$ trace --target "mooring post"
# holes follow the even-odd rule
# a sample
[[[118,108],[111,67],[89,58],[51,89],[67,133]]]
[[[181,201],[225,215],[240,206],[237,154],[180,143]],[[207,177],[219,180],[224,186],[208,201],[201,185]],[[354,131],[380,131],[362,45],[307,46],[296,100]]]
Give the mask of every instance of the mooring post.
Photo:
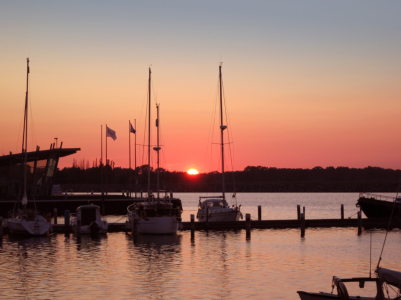
[[[262,209],[260,205],[258,207],[258,221],[261,221],[262,217]]]
[[[143,191],[141,189],[140,193],[142,199],[143,197]]]
[[[77,222],[77,235],[80,236],[81,234],[81,219],[78,219]]]
[[[105,211],[104,198],[104,191],[102,191],[101,198],[101,204],[102,214],[105,215]]]
[[[195,231],[195,229],[194,214],[192,214],[190,215],[191,225],[191,239],[195,238],[194,237]]]
[[[132,233],[133,235],[137,235],[138,233],[138,219],[134,218],[132,224]]]
[[[362,232],[362,222],[361,215],[361,211],[359,211],[357,212],[358,220],[358,234],[359,236]]]
[[[0,247],[2,247],[3,241],[3,217],[0,217]]]
[[[341,204],[341,219],[344,219],[344,204]]]
[[[301,237],[304,237],[305,235],[305,215],[306,214],[302,213],[300,215],[300,221],[301,225],[300,223],[301,231]]]
[[[57,224],[57,208],[54,208],[54,224]]]
[[[173,199],[173,193],[174,192],[170,191],[170,199]]]
[[[249,238],[250,238],[251,226],[251,214],[247,213],[246,216],[246,237]]]
[[[0,239],[4,238],[3,237],[3,217],[0,217]]]
[[[208,223],[209,215],[209,208],[207,205],[206,210],[206,225]]]
[[[300,205],[297,205],[297,218],[299,221],[300,217]]]
[[[304,219],[306,219],[305,208],[304,206],[303,209]]]
[[[65,222],[64,223],[65,227],[68,227],[70,223],[70,212],[69,210],[65,210],[64,213]]]

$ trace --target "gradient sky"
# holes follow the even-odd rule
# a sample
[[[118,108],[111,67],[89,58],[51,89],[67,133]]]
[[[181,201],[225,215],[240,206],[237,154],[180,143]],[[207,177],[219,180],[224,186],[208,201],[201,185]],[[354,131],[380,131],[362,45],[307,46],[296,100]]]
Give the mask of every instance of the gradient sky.
[[[209,137],[217,95],[219,62],[223,60],[223,78],[235,171],[250,165],[284,168],[307,168],[332,166],[401,168],[401,117],[401,1],[130,1],[1,1],[0,5],[0,124],[2,128],[0,139],[0,155],[21,151],[21,145],[26,73],[26,58],[30,57],[30,100],[31,104],[29,150],[33,150],[37,145],[46,150],[57,136],[63,147],[78,147],[82,150],[77,154],[60,160],[60,167],[71,166],[73,158],[92,161],[100,156],[100,126],[106,124],[117,133],[117,141],[108,140],[108,158],[114,160],[116,166],[128,167],[128,120],[137,119],[137,143],[142,144],[145,125],[148,67],[152,66],[153,90],[160,107],[163,148],[161,166],[170,170],[185,171],[192,167],[206,173],[219,167],[210,157],[210,147],[214,158],[218,157],[218,146],[209,146],[219,141],[216,132],[212,141]],[[144,161],[138,147],[138,166]],[[156,110],[152,104],[152,125]]]

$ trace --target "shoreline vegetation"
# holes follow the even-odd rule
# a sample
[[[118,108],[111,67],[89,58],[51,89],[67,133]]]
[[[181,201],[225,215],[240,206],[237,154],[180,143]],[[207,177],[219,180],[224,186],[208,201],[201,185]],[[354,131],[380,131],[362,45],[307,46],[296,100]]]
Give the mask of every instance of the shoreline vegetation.
[[[282,169],[257,166],[248,166],[243,171],[227,172],[225,177],[227,193],[242,192],[248,193],[259,192],[351,192],[397,192],[401,176],[401,170],[385,169],[377,167],[368,167],[361,169],[342,167],[329,167],[325,168],[317,167],[310,169]],[[102,173],[103,171],[103,185],[104,191],[113,192],[129,191],[129,169],[106,167],[81,168],[74,166],[70,168],[65,168],[57,172],[54,183],[60,185],[63,192],[102,192]],[[203,173],[196,175],[190,175],[185,172],[169,171],[160,168],[160,190],[176,192],[221,192],[221,173],[217,172]],[[136,168],[138,184],[135,184],[136,178],[135,171],[131,170],[131,192],[146,193],[147,189],[147,165]],[[151,169],[151,182],[155,182],[156,171]],[[156,185],[151,185],[151,190],[156,192]],[[233,177],[235,181],[235,191],[234,188]]]

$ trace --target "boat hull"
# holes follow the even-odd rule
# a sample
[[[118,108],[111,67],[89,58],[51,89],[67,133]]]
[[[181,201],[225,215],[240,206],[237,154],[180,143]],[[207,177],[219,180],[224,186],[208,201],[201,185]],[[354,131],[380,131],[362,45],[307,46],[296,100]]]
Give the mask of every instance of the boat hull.
[[[176,234],[178,230],[179,224],[180,223],[175,216],[158,216],[154,217],[149,217],[142,219],[143,218],[138,219],[138,233],[141,234]]]
[[[51,226],[51,223],[44,221],[37,221],[39,222],[34,221],[18,220],[8,220],[8,229],[10,234],[18,235],[33,236],[42,236],[48,234],[49,231]]]
[[[86,235],[91,234],[103,234],[107,233],[108,229],[108,223],[104,221],[103,220],[100,224],[96,223],[98,224],[97,229],[90,225],[87,225],[81,226],[80,230],[80,234]],[[74,233],[77,233],[77,225],[75,222],[72,226]]]
[[[368,218],[390,218],[394,207],[393,218],[396,219],[401,218],[401,203],[396,202],[396,203],[384,200],[380,200],[373,197],[367,198],[369,197],[360,197],[357,202],[356,206],[360,208],[366,216]]]
[[[341,299],[338,295],[321,292],[319,293],[313,293],[301,291],[296,292],[299,294],[301,300],[324,300],[337,299]],[[353,296],[349,296],[349,299],[351,300],[355,299],[362,300],[374,300],[377,298],[373,297],[367,297]]]
[[[211,213],[210,212],[208,217],[200,211],[199,210],[198,217],[198,221],[203,222],[228,222],[239,221],[241,215],[240,211],[238,211],[232,210],[234,211],[225,212],[221,212]]]

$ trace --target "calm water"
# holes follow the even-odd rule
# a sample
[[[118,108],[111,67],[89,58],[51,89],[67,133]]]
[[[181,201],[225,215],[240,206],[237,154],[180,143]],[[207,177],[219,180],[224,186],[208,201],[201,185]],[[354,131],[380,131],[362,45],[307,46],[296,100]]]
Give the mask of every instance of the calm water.
[[[385,234],[385,230],[371,230],[358,237],[356,228],[340,228],[318,229],[308,228],[305,237],[301,239],[299,230],[293,229],[267,230],[252,230],[250,241],[246,239],[245,231],[210,232],[195,232],[195,239],[191,241],[190,232],[181,232],[176,236],[139,236],[134,239],[129,233],[110,233],[100,238],[82,237],[80,241],[73,235],[56,234],[41,238],[17,239],[5,236],[0,251],[0,273],[3,277],[0,292],[0,299],[169,299],[298,299],[297,290],[318,291],[331,291],[331,280],[333,275],[347,277],[367,276],[369,272],[370,243],[372,239],[372,269],[377,263]],[[306,207],[307,218],[335,218],[340,216],[340,204],[344,204],[346,217],[356,213],[357,194],[241,194],[242,211],[257,215],[257,205],[263,205],[263,219],[283,219],[296,217],[296,204]],[[401,233],[398,229],[389,233],[381,266],[399,270]],[[177,194],[183,201],[185,211],[184,218],[189,219],[190,213],[196,213],[197,195]],[[360,295],[372,294],[375,288],[367,286],[363,290],[355,286],[348,289]],[[117,219],[121,216],[109,216],[109,219]]]

